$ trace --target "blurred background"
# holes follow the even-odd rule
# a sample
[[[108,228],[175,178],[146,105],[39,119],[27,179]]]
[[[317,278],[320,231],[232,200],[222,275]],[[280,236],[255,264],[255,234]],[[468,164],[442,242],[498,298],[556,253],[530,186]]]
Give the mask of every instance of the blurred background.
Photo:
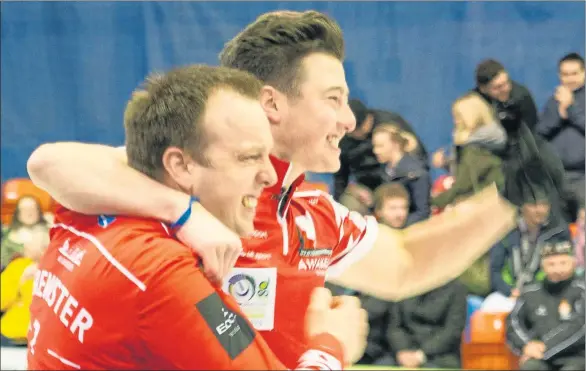
[[[41,251],[44,247],[34,235],[47,232],[52,221],[52,199],[27,181],[26,162],[32,151],[42,143],[57,141],[81,141],[119,146],[124,144],[122,118],[125,105],[132,92],[150,72],[193,63],[218,64],[218,55],[224,44],[262,13],[281,9],[322,11],[337,20],[345,33],[346,47],[345,68],[358,128],[356,134],[342,142],[343,169],[337,174],[309,174],[308,182],[331,193],[349,208],[374,215],[396,229],[424,220],[479,189],[473,187],[459,193],[458,166],[467,165],[458,151],[470,142],[455,143],[454,102],[472,89],[482,92],[498,126],[506,128],[508,154],[496,154],[494,169],[507,194],[519,206],[520,226],[454,283],[418,298],[399,303],[383,303],[339,287],[331,287],[341,293],[359,295],[370,314],[372,332],[362,366],[403,366],[401,337],[435,325],[433,343],[421,344],[430,354],[451,357],[458,362],[449,368],[486,369],[517,369],[524,349],[516,349],[509,312],[526,285],[548,279],[540,267],[515,267],[514,252],[523,244],[533,254],[546,244],[571,243],[577,259],[576,268],[567,274],[583,283],[584,235],[584,107],[585,2],[454,1],[326,2],[319,1],[195,2],[1,2],[1,97],[2,265],[2,369],[23,369],[28,321],[26,308],[32,288],[24,284],[36,259],[26,251]],[[555,93],[564,85],[563,76],[574,78],[574,86],[568,89],[579,116],[559,117],[557,111],[562,99]],[[540,179],[553,176],[530,169],[549,168],[547,157],[561,160],[559,179],[567,179],[571,192],[556,184],[541,184]],[[384,133],[380,140],[401,144],[389,153],[377,152],[376,135]],[[516,154],[518,140],[538,143],[536,153]],[[442,308],[443,314],[422,315],[417,308]],[[557,136],[566,127],[572,127],[571,143]],[[534,104],[529,114],[517,105]],[[508,89],[505,99],[498,98],[499,89]],[[412,162],[398,166],[407,153]],[[518,171],[523,172],[525,181],[519,186]],[[574,350],[572,355],[584,358],[584,354]],[[371,183],[371,169],[378,173]],[[492,152],[479,156],[492,159]],[[429,335],[411,341],[423,341]]]

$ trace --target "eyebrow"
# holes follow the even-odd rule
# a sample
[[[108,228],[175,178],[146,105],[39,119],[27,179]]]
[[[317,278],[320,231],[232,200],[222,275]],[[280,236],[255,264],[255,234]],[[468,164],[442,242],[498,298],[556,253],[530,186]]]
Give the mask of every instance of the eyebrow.
[[[330,92],[337,91],[341,92],[340,93],[349,95],[349,88],[347,91],[347,88],[340,86],[335,86],[328,88],[325,92],[326,94]]]

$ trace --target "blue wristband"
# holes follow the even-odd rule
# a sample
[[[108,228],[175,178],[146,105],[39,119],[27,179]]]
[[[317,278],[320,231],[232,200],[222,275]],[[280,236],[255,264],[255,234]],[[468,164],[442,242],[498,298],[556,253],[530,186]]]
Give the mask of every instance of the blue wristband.
[[[185,212],[180,216],[178,220],[170,225],[170,228],[174,231],[175,231],[182,227],[187,221],[190,218],[192,209],[192,204],[199,201],[199,198],[195,197],[196,196],[191,196],[189,202],[189,204]]]

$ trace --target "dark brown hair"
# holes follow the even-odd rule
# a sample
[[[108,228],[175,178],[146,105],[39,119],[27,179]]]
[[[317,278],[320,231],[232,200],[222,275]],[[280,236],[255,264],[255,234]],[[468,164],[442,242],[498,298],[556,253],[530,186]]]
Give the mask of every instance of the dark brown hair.
[[[290,11],[279,11],[263,14],[225,45],[224,49],[220,54],[220,62],[222,66],[231,67],[250,72],[266,84],[270,85],[289,95],[295,95],[299,93],[299,85],[302,76],[300,66],[304,57],[317,52],[328,54],[342,61],[344,57],[344,41],[342,31],[338,24],[332,19],[322,13],[315,11],[296,12]]]

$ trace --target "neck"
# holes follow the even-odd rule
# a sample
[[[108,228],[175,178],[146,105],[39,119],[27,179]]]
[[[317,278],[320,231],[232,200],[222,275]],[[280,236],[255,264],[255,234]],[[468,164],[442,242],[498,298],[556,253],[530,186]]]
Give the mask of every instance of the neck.
[[[403,153],[399,152],[392,152],[390,156],[390,163],[392,167],[396,166],[403,156]]]
[[[302,166],[295,162],[291,155],[287,151],[282,148],[278,148],[276,145],[271,154],[281,160],[286,161],[291,163],[291,166],[285,180],[284,179],[283,187],[288,187],[300,176],[306,172],[306,169]]]
[[[531,234],[535,234],[539,232],[540,228],[540,226],[536,224],[531,224],[527,223],[527,231]]]

